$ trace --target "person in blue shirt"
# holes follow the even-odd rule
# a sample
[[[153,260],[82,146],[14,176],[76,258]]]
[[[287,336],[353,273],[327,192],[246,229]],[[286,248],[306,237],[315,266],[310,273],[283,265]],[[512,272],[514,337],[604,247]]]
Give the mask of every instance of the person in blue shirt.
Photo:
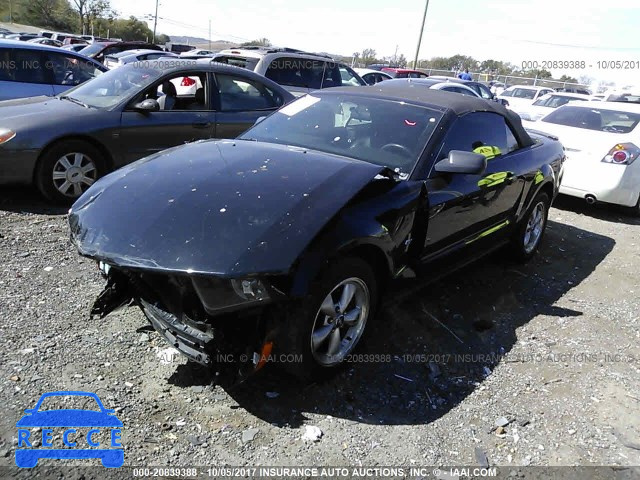
[[[458,75],[458,79],[459,78],[463,80],[469,81],[473,80],[472,76],[469,74],[468,69],[465,69],[465,72]]]

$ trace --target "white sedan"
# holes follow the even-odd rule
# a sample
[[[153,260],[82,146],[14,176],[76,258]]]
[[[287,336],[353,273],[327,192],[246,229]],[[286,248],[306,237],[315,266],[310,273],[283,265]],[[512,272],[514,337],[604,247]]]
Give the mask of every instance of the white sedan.
[[[500,99],[507,99],[510,108],[515,111],[529,106],[544,95],[555,92],[553,89],[542,87],[523,85],[516,85],[508,88],[501,93],[498,97]]]
[[[384,72],[372,69],[362,68],[354,68],[354,71],[369,85],[373,85],[382,81],[392,79],[390,75]]]
[[[561,180],[560,193],[585,199],[589,203],[604,202],[633,208],[634,213],[640,216],[640,162],[637,158],[640,154],[640,105],[620,102],[574,102],[558,108],[537,122],[522,122],[525,127],[557,136],[565,147],[567,156]]]
[[[587,101],[591,100],[591,96],[574,93],[552,93],[550,94],[545,94],[529,106],[523,106],[512,108],[523,120],[536,121],[540,119],[549,113],[554,109],[573,101]]]

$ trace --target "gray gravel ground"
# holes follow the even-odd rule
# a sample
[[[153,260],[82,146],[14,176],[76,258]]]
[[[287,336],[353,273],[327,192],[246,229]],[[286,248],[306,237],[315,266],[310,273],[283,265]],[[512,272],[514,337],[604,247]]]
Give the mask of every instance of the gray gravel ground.
[[[516,466],[640,466],[640,221],[610,207],[590,207],[562,197],[551,212],[548,233],[540,252],[528,265],[514,265],[496,254],[433,285],[405,282],[391,291],[361,352],[365,356],[325,383],[302,386],[272,368],[233,390],[212,386],[209,372],[178,357],[164,364],[158,358],[167,347],[137,309],[128,309],[96,322],[87,319],[90,306],[105,284],[93,262],[80,258],[69,243],[65,212],[48,208],[32,192],[21,189],[0,190],[0,445],[0,466],[12,465],[17,441],[15,423],[44,391],[81,390],[96,392],[124,423],[125,466],[291,465],[295,466],[492,465],[508,472]],[[615,468],[603,478],[639,478],[640,470]],[[323,435],[315,442],[302,440],[308,426],[318,427]],[[56,460],[42,460],[38,468],[59,465]]]

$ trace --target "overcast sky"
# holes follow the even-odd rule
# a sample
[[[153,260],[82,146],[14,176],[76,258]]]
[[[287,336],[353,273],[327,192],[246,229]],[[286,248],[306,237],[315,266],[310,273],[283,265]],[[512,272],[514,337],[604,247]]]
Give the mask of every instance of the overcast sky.
[[[625,71],[597,69],[597,60],[633,60],[640,63],[640,0],[613,0],[595,3],[561,0],[430,0],[424,35],[419,57],[425,59],[435,56],[468,55],[480,60],[489,59],[506,60],[518,65],[527,60],[583,60],[593,68],[571,71],[553,71],[554,75],[568,74],[577,78],[585,74],[601,79],[640,84],[640,68]],[[285,0],[265,0],[258,2],[238,2],[234,0],[160,0],[158,31],[167,34],[208,37],[208,26],[211,19],[213,40],[245,41],[267,36],[274,45],[346,55],[368,48],[375,49],[379,57],[393,55],[396,49],[410,60],[414,58],[425,0],[323,0],[318,2]],[[111,0],[112,5],[122,16],[154,14],[155,0]]]

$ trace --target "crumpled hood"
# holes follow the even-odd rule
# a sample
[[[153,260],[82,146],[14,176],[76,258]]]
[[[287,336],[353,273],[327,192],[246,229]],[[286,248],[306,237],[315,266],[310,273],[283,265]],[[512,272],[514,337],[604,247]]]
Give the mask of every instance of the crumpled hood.
[[[81,254],[124,267],[211,274],[228,277],[252,273],[285,273],[320,230],[347,202],[385,168],[328,154],[291,147],[247,141],[205,141],[173,148],[131,164],[99,180],[73,205],[69,216],[72,238]]]

